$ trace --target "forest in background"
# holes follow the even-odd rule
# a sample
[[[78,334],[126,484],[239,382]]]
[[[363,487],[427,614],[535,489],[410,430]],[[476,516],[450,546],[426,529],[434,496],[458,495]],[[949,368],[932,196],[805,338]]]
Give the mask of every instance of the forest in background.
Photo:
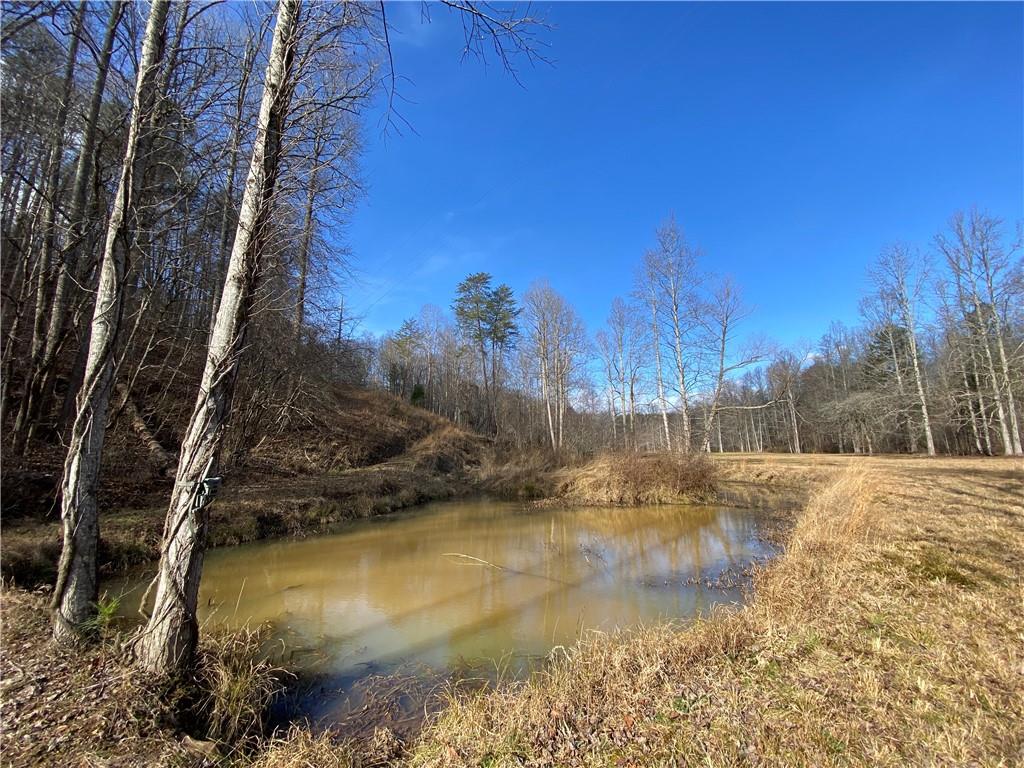
[[[346,224],[374,182],[361,174],[360,147],[383,105],[384,122],[401,122],[386,6],[305,0],[252,3],[28,0],[0,6],[2,341],[0,409],[4,482],[4,553],[41,554],[53,590],[3,583],[3,756],[15,764],[97,761],[107,764],[380,765],[664,764],[673,760],[829,764],[1008,763],[1020,754],[1019,595],[1021,546],[1020,459],[861,459],[857,454],[1020,455],[1024,364],[1024,292],[1020,226],[968,207],[952,216],[930,242],[880,244],[856,327],[807,328],[819,340],[787,349],[758,336],[758,315],[729,274],[728,254],[703,253],[671,216],[622,262],[623,295],[610,305],[606,327],[594,330],[544,276],[519,295],[498,274],[476,271],[457,285],[450,307],[427,306],[384,336],[365,335],[342,299],[349,284]],[[301,726],[270,733],[270,701],[295,678],[267,661],[259,631],[222,635],[196,620],[206,547],[328,529],[327,524],[484,488],[479,475],[539,494],[536,468],[561,482],[561,503],[660,501],[652,476],[689,480],[711,496],[716,478],[759,493],[806,495],[802,509],[771,515],[787,548],[770,566],[756,571],[747,609],[613,634],[594,634],[552,656],[532,679],[461,697],[453,686],[423,734],[403,745],[387,727],[344,745]],[[536,58],[545,26],[524,7],[449,0],[426,7],[458,19],[469,58],[495,58],[507,71]],[[99,595],[100,569],[126,552],[156,568],[144,624],[125,633],[114,625],[118,599]],[[127,508],[137,497],[108,493],[120,472],[159,497],[159,507]],[[33,495],[46,497],[21,519],[10,508]]]
[[[818,342],[787,350],[754,333],[758,314],[744,303],[740,286],[705,269],[716,260],[688,242],[673,217],[656,231],[655,245],[637,261],[632,292],[612,302],[605,327],[591,335],[570,303],[543,279],[518,298],[484,272],[471,275],[458,286],[451,314],[430,305],[380,341],[366,366],[373,382],[466,426],[491,434],[521,450],[538,448],[579,456],[603,450],[884,453],[1021,455],[1020,405],[1024,386],[1024,294],[1020,229],[1011,237],[1002,222],[977,210],[953,214],[946,229],[922,247],[899,242],[882,248],[869,273],[870,292],[861,299],[859,326],[830,325]]]

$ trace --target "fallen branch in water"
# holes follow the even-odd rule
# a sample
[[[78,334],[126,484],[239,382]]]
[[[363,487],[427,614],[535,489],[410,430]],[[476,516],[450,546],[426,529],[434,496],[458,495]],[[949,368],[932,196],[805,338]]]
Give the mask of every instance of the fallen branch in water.
[[[442,557],[459,558],[471,561],[473,563],[461,563],[464,564],[479,564],[510,573],[544,579],[550,581],[569,586],[575,586],[561,579],[542,574],[529,572],[506,567],[466,554],[465,553],[442,553]]]
[[[462,558],[468,560],[500,570],[510,570],[504,567],[476,557],[461,553],[443,553],[442,557]],[[466,565],[471,563],[462,563]]]

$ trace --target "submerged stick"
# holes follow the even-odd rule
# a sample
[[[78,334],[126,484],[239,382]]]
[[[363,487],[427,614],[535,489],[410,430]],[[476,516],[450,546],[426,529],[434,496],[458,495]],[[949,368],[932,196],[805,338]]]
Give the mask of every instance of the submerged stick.
[[[442,553],[443,557],[463,558],[487,566],[500,570],[510,570],[502,566],[467,554],[451,552],[453,553]]]
[[[474,562],[462,564],[473,564],[475,563],[510,573],[544,579],[550,581],[569,586],[574,586],[565,580],[542,574],[523,571],[499,565],[477,557],[462,553],[450,552],[452,553],[442,553],[442,557],[460,558]]]

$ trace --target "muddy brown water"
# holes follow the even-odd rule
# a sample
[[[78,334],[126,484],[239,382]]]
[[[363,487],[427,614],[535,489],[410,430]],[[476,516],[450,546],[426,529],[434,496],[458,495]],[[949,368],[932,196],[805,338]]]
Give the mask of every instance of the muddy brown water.
[[[628,508],[533,508],[517,503],[478,500],[429,504],[412,512],[355,522],[332,534],[301,540],[269,541],[208,552],[201,585],[200,620],[210,626],[273,623],[277,658],[303,671],[302,683],[288,700],[289,717],[299,716],[326,727],[343,726],[360,713],[362,725],[375,718],[396,724],[419,721],[430,693],[452,677],[485,680],[523,675],[536,668],[554,647],[571,645],[585,630],[610,630],[658,620],[692,618],[716,604],[742,600],[741,573],[751,563],[773,555],[771,547],[759,538],[755,512],[720,506],[659,506]],[[122,610],[134,612],[148,579],[141,576],[105,585],[109,594],[123,594]]]

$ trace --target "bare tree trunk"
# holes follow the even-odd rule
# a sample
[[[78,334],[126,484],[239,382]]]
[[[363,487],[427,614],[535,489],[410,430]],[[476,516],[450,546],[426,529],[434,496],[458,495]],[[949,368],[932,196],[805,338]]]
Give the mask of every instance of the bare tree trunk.
[[[251,42],[246,49],[242,64],[241,80],[237,89],[231,136],[225,194],[221,214],[219,241],[219,259],[216,272],[216,281],[211,293],[211,311],[210,324],[211,332],[215,322],[219,305],[221,288],[224,282],[231,243],[230,239],[232,234],[229,224],[230,213],[234,204],[234,192],[241,141],[242,121],[246,98],[254,60],[257,52],[257,45]]]
[[[548,380],[546,339],[546,335],[542,335],[541,352],[541,373],[542,395],[545,404],[548,429],[552,451],[557,452],[558,448],[556,441],[553,419],[550,388]]]
[[[614,397],[611,388],[608,389],[608,397],[609,415],[612,427],[612,442],[613,448],[617,443],[617,423],[614,406]]]
[[[902,375],[900,369],[900,363],[895,345],[893,330],[891,324],[886,331],[889,341],[896,379],[901,413],[904,407],[905,395],[905,388]],[[906,426],[907,432],[908,447],[911,453],[916,453],[917,447],[917,438],[913,428],[913,424],[908,417]]]
[[[44,191],[44,219],[42,227],[42,247],[37,268],[34,315],[30,351],[30,366],[14,427],[14,450],[19,453],[25,446],[29,425],[38,417],[47,322],[50,307],[49,292],[52,279],[52,261],[57,239],[56,227],[60,193],[60,178],[64,152],[64,136],[74,91],[74,76],[79,42],[82,35],[87,4],[82,2],[76,14],[65,66],[63,90],[56,114]]]
[[[139,663],[150,672],[168,674],[185,669],[190,664],[197,639],[196,607],[206,539],[207,507],[218,484],[213,475],[229,416],[254,287],[257,280],[277,175],[282,135],[292,88],[291,78],[301,0],[280,0],[252,156],[223,292],[212,333],[200,390],[180,454],[178,471],[168,510],[158,574],[154,610],[136,645]]]
[[[144,38],[122,170],[110,217],[101,263],[100,279],[94,308],[86,367],[70,438],[61,487],[64,540],[53,597],[55,639],[66,641],[77,638],[79,626],[93,614],[96,595],[96,553],[99,531],[96,498],[96,488],[104,439],[124,297],[125,251],[122,243],[128,228],[127,217],[133,205],[131,198],[140,130],[158,68],[170,0],[153,0]]]
[[[934,456],[936,452],[932,433],[927,404],[920,367],[914,328],[910,325],[909,330],[910,353],[911,353],[916,388],[925,432],[927,452],[929,456]]]
[[[301,344],[302,338],[302,330],[305,317],[305,304],[307,277],[313,238],[313,211],[316,193],[316,184],[317,174],[315,166],[311,173],[306,197],[303,224],[303,233],[299,256],[299,268],[296,303],[294,324],[295,328],[296,342]]]
[[[711,446],[711,429],[718,414],[718,409],[725,376],[725,363],[728,328],[727,324],[723,323],[719,340],[718,361],[718,372],[712,401],[703,440],[702,448],[703,452],[710,452]]]
[[[975,411],[972,393],[970,389],[965,366],[961,370],[963,384],[970,417],[970,424],[974,443],[978,454],[984,454],[982,446],[977,417]]]
[[[52,388],[55,361],[65,335],[65,321],[69,304],[68,293],[78,262],[86,225],[87,193],[100,110],[112,53],[114,40],[124,5],[122,0],[117,0],[112,5],[106,28],[103,45],[97,65],[97,71],[80,146],[68,215],[69,228],[58,267],[59,270],[40,368],[43,376],[41,392],[48,394]],[[47,394],[41,407],[46,408]]]
[[[675,353],[679,394],[680,392],[680,413],[682,424],[682,448],[684,452],[690,452],[692,440],[691,433],[691,426],[685,377],[685,370],[683,358],[682,340],[680,326],[679,310],[678,306],[673,306],[673,313],[674,351]]]
[[[787,400],[792,432],[792,452],[795,454],[801,454],[801,448],[799,431],[796,408],[792,389],[790,388],[787,393]]]
[[[153,460],[154,465],[160,473],[165,473],[174,468],[175,457],[163,448],[148,426],[126,387],[114,385],[118,395],[123,401],[123,410],[128,419],[132,429],[147,448]]]
[[[977,357],[973,343],[969,349],[972,367],[978,398],[980,422],[985,448],[985,455],[993,456],[993,448],[987,414],[987,410],[984,395],[981,384],[980,375],[977,363]]]
[[[1014,449],[1008,425],[1008,419],[1004,407],[1000,385],[988,339],[982,335],[981,341],[985,354],[989,377],[993,388],[993,396],[996,406],[996,414],[1005,455],[1013,455]]]
[[[660,338],[657,319],[657,300],[652,288],[650,302],[652,321],[652,342],[654,346],[655,355],[657,388],[667,450],[671,452],[672,446],[667,408],[662,371],[662,366]]]
[[[1024,446],[1022,446],[1020,430],[1009,367],[1003,341],[1000,321],[996,316],[996,330],[997,346],[1003,378],[1003,386],[1006,390],[1007,396],[1007,405],[1009,417],[1009,429],[1014,455],[1024,455]]]
[[[916,387],[922,417],[926,440],[926,445],[929,456],[935,456],[936,452],[928,410],[922,375],[920,368],[913,309],[909,306],[909,298],[904,294],[902,298],[904,319],[908,331],[910,348]]]

